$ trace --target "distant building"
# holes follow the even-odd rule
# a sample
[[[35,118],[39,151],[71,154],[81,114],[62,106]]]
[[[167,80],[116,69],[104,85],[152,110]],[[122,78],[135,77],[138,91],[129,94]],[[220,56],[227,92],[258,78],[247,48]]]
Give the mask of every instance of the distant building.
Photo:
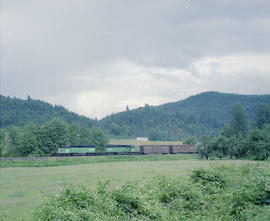
[[[137,137],[136,140],[141,141],[149,141],[148,137]]]

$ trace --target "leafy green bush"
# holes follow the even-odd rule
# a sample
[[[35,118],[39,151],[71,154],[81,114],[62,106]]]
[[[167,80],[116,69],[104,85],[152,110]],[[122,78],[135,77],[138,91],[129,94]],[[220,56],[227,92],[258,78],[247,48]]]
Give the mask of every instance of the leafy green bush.
[[[246,165],[241,167],[225,166],[213,166],[208,169],[201,169],[194,171],[189,180],[184,181],[180,179],[172,178],[161,176],[156,177],[148,183],[138,182],[133,183],[129,182],[121,186],[114,188],[110,186],[108,181],[99,183],[95,191],[90,190],[83,186],[74,186],[70,184],[64,184],[58,195],[54,196],[46,196],[41,203],[37,207],[35,211],[35,220],[59,220],[63,221],[74,220],[137,220],[156,220],[161,221],[192,220],[224,220],[228,221],[237,220],[257,220],[264,221],[269,220],[270,212],[268,204],[270,199],[270,175],[269,164],[262,165]]]
[[[224,174],[224,170],[228,169],[225,167],[220,167],[211,170],[207,170],[203,168],[196,170],[194,170],[191,176],[191,181],[194,183],[200,183],[205,186],[212,185],[220,188],[224,188],[226,180]]]
[[[4,221],[7,217],[6,211],[1,208],[0,209],[0,221]]]

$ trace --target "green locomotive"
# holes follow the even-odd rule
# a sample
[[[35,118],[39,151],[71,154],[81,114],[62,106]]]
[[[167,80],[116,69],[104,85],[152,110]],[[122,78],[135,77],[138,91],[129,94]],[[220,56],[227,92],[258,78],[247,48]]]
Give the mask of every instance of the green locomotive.
[[[134,152],[135,147],[132,145],[106,145],[104,151],[102,152],[98,152],[96,148],[96,146],[92,145],[66,145],[68,146],[64,146],[58,149],[58,151],[56,155],[60,156],[64,156],[83,155],[95,155],[93,156],[100,155],[118,155],[131,154],[135,154],[138,152]]]

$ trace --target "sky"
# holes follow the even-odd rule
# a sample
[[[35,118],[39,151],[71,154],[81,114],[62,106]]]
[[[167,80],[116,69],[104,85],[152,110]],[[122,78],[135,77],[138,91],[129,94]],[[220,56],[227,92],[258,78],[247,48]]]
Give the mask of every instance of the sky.
[[[131,109],[146,105],[157,105],[180,100],[204,91],[216,91],[228,93],[253,94],[270,94],[270,0],[264,0],[75,0],[0,0],[0,95],[26,99],[29,94],[32,99],[39,99],[53,104],[62,105],[71,111],[93,118],[101,118],[111,114],[126,110],[127,105]]]

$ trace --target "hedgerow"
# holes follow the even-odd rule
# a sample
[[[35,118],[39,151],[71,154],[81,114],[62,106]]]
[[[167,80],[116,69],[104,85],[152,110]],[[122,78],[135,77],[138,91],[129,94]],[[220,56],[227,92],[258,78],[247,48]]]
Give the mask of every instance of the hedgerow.
[[[108,181],[99,183],[97,187],[94,191],[89,189],[84,186],[75,186],[71,184],[63,184],[57,196],[45,196],[41,203],[36,207],[34,216],[35,220],[58,220],[64,221],[73,220],[77,221],[90,220],[102,221],[105,220],[121,221],[128,220],[155,220],[159,221],[194,220],[205,220],[209,221],[220,220],[228,221],[237,220],[269,220],[270,214],[270,173],[269,166],[257,165],[246,165],[241,167],[225,166],[213,166],[208,169],[199,169],[194,171],[189,179],[185,181],[179,178],[171,178],[164,176],[160,176],[153,178],[149,183],[139,182],[129,182],[123,185],[116,187],[111,187]]]

